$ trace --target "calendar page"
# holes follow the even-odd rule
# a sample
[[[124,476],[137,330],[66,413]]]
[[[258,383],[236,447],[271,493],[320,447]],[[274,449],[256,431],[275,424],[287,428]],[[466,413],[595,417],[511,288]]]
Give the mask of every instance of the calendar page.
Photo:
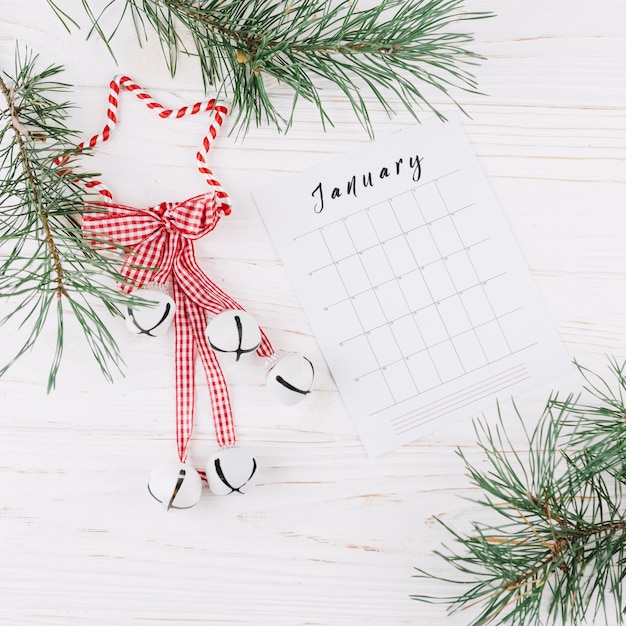
[[[433,120],[368,145],[351,155],[345,155],[255,192],[255,200],[288,273],[350,415],[369,455],[377,456],[460,419],[474,417],[501,398],[507,398],[563,374],[569,367],[569,360],[505,220],[459,122]]]

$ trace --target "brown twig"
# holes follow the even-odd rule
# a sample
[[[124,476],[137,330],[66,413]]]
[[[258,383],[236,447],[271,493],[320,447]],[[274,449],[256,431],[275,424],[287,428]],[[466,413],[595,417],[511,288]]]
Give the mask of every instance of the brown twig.
[[[25,142],[31,135],[19,120],[19,110],[15,103],[13,92],[0,76],[0,89],[7,103],[11,127],[14,133],[18,149],[18,155],[26,176],[39,212],[39,216],[45,233],[45,239],[49,249],[56,275],[56,288],[57,298],[61,298],[66,292],[64,284],[64,275],[57,247],[54,240],[48,216],[44,208],[40,192],[35,175],[28,158]]]

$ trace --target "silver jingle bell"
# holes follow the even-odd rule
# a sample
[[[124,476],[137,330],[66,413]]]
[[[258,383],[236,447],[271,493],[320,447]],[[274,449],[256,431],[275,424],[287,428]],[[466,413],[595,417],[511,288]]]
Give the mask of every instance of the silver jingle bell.
[[[134,294],[150,302],[127,307],[125,317],[127,329],[134,334],[154,337],[166,335],[174,317],[176,307],[173,299],[166,292],[156,289],[144,288],[136,291]]]
[[[225,310],[213,318],[206,327],[206,335],[211,348],[218,352],[235,354],[238,362],[242,354],[253,352],[258,348],[261,342],[261,332],[254,318],[244,310]]]
[[[181,462],[171,462],[155,466],[150,474],[148,482],[148,490],[151,496],[167,511],[171,509],[188,509],[196,505],[200,498],[202,489],[202,480],[197,471],[191,466]]]
[[[271,364],[267,373],[266,387],[270,396],[279,403],[286,406],[295,405],[304,399],[313,390],[314,376],[314,368],[312,362],[304,356],[299,354],[288,354],[279,357]]]
[[[247,451],[235,447],[222,449],[210,458],[206,466],[207,482],[212,493],[216,495],[228,495],[234,492],[242,494],[247,492],[253,485],[253,479],[256,473],[257,466],[255,458]]]

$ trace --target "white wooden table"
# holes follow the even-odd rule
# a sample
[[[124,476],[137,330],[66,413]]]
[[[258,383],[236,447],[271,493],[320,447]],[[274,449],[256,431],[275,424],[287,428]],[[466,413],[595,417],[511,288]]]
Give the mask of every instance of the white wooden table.
[[[211,156],[211,165],[233,199],[234,213],[197,246],[202,267],[255,315],[278,348],[310,354],[318,366],[317,391],[305,404],[292,409],[278,408],[266,398],[260,360],[226,368],[241,442],[258,453],[260,483],[250,495],[221,498],[207,494],[191,511],[163,514],[146,492],[146,477],[152,465],[174,456],[173,338],[151,342],[128,336],[121,320],[111,320],[110,328],[123,347],[127,373],[111,385],[102,380],[81,338],[68,325],[64,360],[56,392],[46,395],[45,384],[54,335],[49,334],[0,381],[0,623],[6,626],[175,624],[338,625],[467,624],[468,613],[445,617],[445,609],[416,603],[408,597],[423,590],[412,569],[416,564],[443,575],[442,563],[430,554],[448,537],[432,516],[464,529],[481,511],[460,496],[474,496],[454,448],[475,445],[471,419],[375,460],[367,459],[250,195],[257,187],[364,145],[368,140],[337,92],[329,88],[327,100],[337,126],[322,134],[313,109],[303,105],[287,137],[267,128],[250,131],[244,142],[223,132]],[[588,367],[604,367],[606,353],[623,359],[626,348],[626,5],[620,0],[530,0],[524,3],[470,0],[467,8],[496,11],[497,18],[475,24],[478,51],[489,59],[476,70],[484,97],[459,96],[470,117],[463,124],[505,213],[569,353]],[[203,96],[194,63],[182,62],[176,81],[168,76],[155,41],[139,49],[131,29],[122,30],[114,43],[118,67],[95,36],[86,43],[84,31],[68,35],[52,16],[44,0],[2,0],[0,15],[0,69],[11,71],[16,39],[40,54],[41,62],[66,65],[65,79],[77,87],[68,97],[80,105],[71,123],[87,135],[100,129],[108,79],[125,71],[163,101],[180,106]],[[129,96],[123,106],[124,121],[93,161],[122,202],[146,205],[203,191],[203,182],[194,169],[193,152],[205,126],[201,118],[162,123]],[[200,465],[215,449],[208,399],[200,393],[191,458]],[[532,425],[554,385],[566,391],[580,386],[573,374],[518,399]],[[405,112],[390,120],[371,102],[378,138],[414,123]],[[2,361],[18,340],[0,330]],[[289,94],[273,87],[286,104]]]

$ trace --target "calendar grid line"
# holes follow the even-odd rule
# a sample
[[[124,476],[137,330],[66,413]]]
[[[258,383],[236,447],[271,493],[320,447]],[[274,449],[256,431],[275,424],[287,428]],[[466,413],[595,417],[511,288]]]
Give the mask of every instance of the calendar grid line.
[[[425,349],[414,352],[406,356],[391,362],[387,363],[385,367],[407,360],[420,354],[426,351],[427,347]],[[384,368],[377,368],[358,375],[355,379],[356,380],[360,379],[378,372]],[[523,309],[519,307],[499,316],[502,317],[506,317]],[[353,339],[363,336],[363,332],[347,340],[343,340],[340,344],[345,344]],[[475,325],[477,329],[485,326],[496,320],[489,320],[481,324]],[[428,347],[431,348],[445,343],[449,340],[443,340],[432,344]],[[457,338],[469,331],[465,331],[451,336],[451,340]],[[521,351],[533,346],[535,344],[530,344],[517,350]],[[485,367],[496,361],[493,360],[480,367]],[[505,358],[511,354],[511,353],[500,358]],[[366,334],[371,331],[365,331]]]
[[[436,304],[436,299],[433,295],[431,289],[426,282],[426,286],[431,297],[435,303],[435,307],[440,318],[448,335],[448,338],[452,344],[452,346],[462,368],[464,373],[467,374],[467,370],[466,370],[458,350],[451,337],[450,332],[443,316],[440,309]],[[431,223],[426,218],[418,200],[415,197],[415,190],[411,191],[411,192],[424,221],[426,224],[426,226],[434,245],[440,260],[443,261],[443,255],[440,248],[436,238],[432,235]],[[443,265],[451,281],[452,277],[448,268],[445,261]],[[436,189],[437,186],[437,182],[433,181]],[[454,284],[454,281],[451,283]],[[458,296],[458,289],[457,294]]]
[[[374,359],[379,367],[382,367],[376,355],[376,353],[366,335],[366,340],[367,340]],[[352,306],[357,319],[358,319],[362,330],[365,331],[365,330],[358,312],[352,302]],[[323,232],[320,232],[323,241],[326,246],[331,258],[333,258],[332,251],[325,240]],[[343,283],[344,289],[348,294],[348,290],[342,277],[340,272],[338,272],[340,280]],[[387,381],[385,380],[389,393],[393,396],[391,389]]]
[[[433,368],[439,377],[441,382],[441,377],[434,359],[433,359],[429,349],[427,346],[426,351],[432,364]],[[421,330],[413,317],[414,326],[421,339],[425,343],[423,334]],[[419,387],[412,372],[407,368],[408,371],[416,390],[419,392]],[[400,353],[402,353],[402,349],[398,342],[395,333],[391,332],[392,335]],[[393,207],[390,201],[388,201],[392,212],[399,226],[400,224],[394,212]],[[384,255],[388,263],[390,263],[389,258],[383,245],[382,250]],[[368,215],[369,220],[380,242],[375,226],[372,222],[370,216]],[[405,295],[401,290],[403,298],[409,309],[410,307]],[[390,321],[385,313],[384,313],[387,325]],[[406,235],[402,235],[406,240]],[[393,279],[397,282],[397,277]],[[377,294],[375,294],[377,299],[379,299]],[[403,362],[399,360],[395,362]]]
[[[350,259],[356,257],[365,252],[375,249],[380,245],[384,245],[393,241],[403,236],[426,226],[426,223],[423,226],[417,227],[385,240],[378,244],[364,247],[360,250],[356,251],[338,259],[310,270],[308,273],[310,275],[328,268]],[[446,254],[446,258],[465,252],[479,245],[491,240],[487,237]],[[436,259],[426,263],[414,269],[422,269],[436,263],[442,259]]]
[[[522,372],[503,380],[493,382],[476,391],[468,396],[451,401],[445,406],[443,406],[424,415],[413,421],[410,421],[400,426],[394,426],[394,430],[396,434],[401,435],[439,418],[442,414],[466,405],[519,384],[529,379],[531,375],[526,372]]]
[[[493,281],[506,275],[506,273],[502,272],[473,284],[456,293],[441,297],[441,298],[435,302],[443,302],[472,289]],[[372,290],[374,288],[368,288],[326,305],[323,309],[327,310],[366,293]],[[394,319],[394,320],[401,319],[405,316],[432,306],[437,303],[432,303],[427,305],[413,309],[406,314]],[[408,276],[413,273],[419,271],[420,267],[400,275],[396,278],[402,278]],[[397,279],[395,278],[383,282],[377,286],[382,286],[393,282]]]
[[[434,185],[439,195],[446,210],[446,214],[450,216],[450,220],[456,232],[463,247],[466,244],[460,234],[452,216],[451,216],[438,184],[435,179]],[[475,328],[472,326],[473,331],[484,357],[488,360],[487,355],[478,335]],[[459,290],[449,269],[448,265],[444,262],[444,266],[448,275],[458,294]],[[462,308],[466,316],[470,318],[466,307],[462,299],[459,299]],[[442,257],[441,251],[436,239],[433,236],[433,240],[436,248]],[[477,278],[480,278],[474,267],[472,262],[473,268]],[[466,250],[466,254],[469,259],[469,254]]]
[[[420,412],[429,411],[439,405],[448,402],[450,398],[467,393],[485,382],[493,379],[497,377],[505,377],[520,371],[520,368],[525,368],[523,361],[515,364],[488,377],[461,388],[452,393],[422,405],[418,409],[414,409],[398,415],[390,419],[390,423],[395,423],[400,422]]]
[[[457,348],[452,340],[448,327],[442,314],[440,308],[437,304],[437,300],[434,296],[431,288],[427,281],[425,281],[426,287],[429,294],[435,305],[435,309],[444,327],[458,360],[466,374],[465,367],[462,362]],[[443,261],[443,258],[436,240],[432,234],[430,223],[426,219],[423,211],[415,195],[415,190],[412,190],[411,193],[420,212],[422,217],[427,225],[427,229],[437,251],[440,256],[440,260]],[[412,254],[415,260],[418,265],[413,249],[410,248]],[[437,371],[439,375],[440,381],[442,381],[441,373]],[[429,352],[429,355],[432,360],[432,356]],[[437,370],[436,365],[433,361]]]
[[[448,214],[450,214],[448,206],[438,184],[435,181],[435,186],[445,208]],[[509,349],[511,348],[510,344],[502,327],[499,327],[501,331]],[[472,267],[477,275],[476,269],[469,253],[466,253],[469,262]],[[463,239],[461,235],[458,231],[456,224],[454,223],[454,219],[452,219],[452,222],[458,235],[460,240],[463,242]],[[488,297],[487,299],[489,305],[493,308]]]
[[[475,373],[482,369],[484,369],[517,354],[520,354],[534,347],[538,344],[534,342],[530,344],[515,350],[511,355],[507,355],[495,360],[476,369],[471,373]],[[414,399],[422,394],[416,394],[405,399],[400,402],[387,405],[369,413],[370,417],[382,413]],[[456,380],[462,379],[465,375],[461,375],[438,386],[441,387]],[[437,388],[433,387],[427,391],[433,391]],[[424,409],[424,407],[420,407],[420,411]],[[441,398],[437,402],[443,401]],[[391,421],[396,418],[392,418]]]
[[[390,320],[388,318],[376,289],[372,283],[371,279],[368,274],[368,281],[376,299],[385,319],[386,325],[389,325]],[[367,217],[380,244],[380,239],[376,230],[376,228],[367,212],[366,213]],[[401,354],[402,349],[395,334],[392,332],[391,334],[398,350]],[[363,261],[359,255],[359,261],[363,269],[367,274],[367,268],[363,265]],[[393,397],[395,402],[395,396],[391,387],[388,385],[392,399]],[[348,231],[348,236],[354,246],[354,241],[351,234]],[[383,255],[386,255],[384,248],[383,249]],[[418,389],[417,385],[415,385],[415,389]],[[415,381],[413,381],[414,385]]]

